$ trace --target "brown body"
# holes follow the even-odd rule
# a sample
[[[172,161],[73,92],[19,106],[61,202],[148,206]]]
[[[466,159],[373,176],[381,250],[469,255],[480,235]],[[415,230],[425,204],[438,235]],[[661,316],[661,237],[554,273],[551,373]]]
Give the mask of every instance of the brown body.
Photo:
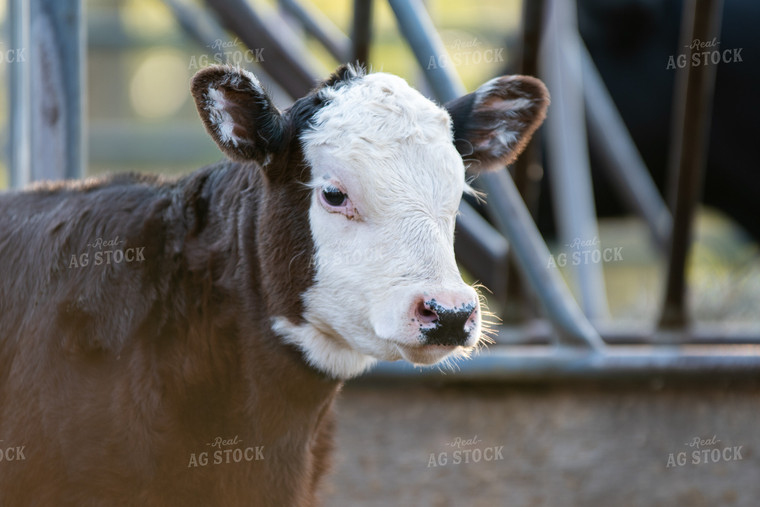
[[[95,183],[67,184],[0,196],[0,379],[0,448],[21,447],[21,456],[0,461],[0,505],[310,505],[330,447],[331,405],[340,384],[306,366],[297,350],[281,343],[268,328],[269,309],[274,304],[297,320],[299,288],[308,280],[308,260],[286,266],[272,266],[273,252],[259,253],[257,244],[273,244],[263,236],[277,230],[279,245],[300,241],[308,222],[291,209],[291,222],[277,225],[275,214],[264,209],[263,185],[257,168],[229,162],[171,183],[144,177],[120,177]],[[141,248],[144,260],[116,263],[95,265],[95,251]],[[237,462],[224,449],[249,449],[248,458]],[[118,238],[120,246],[90,247],[98,238],[108,241]],[[273,276],[285,276],[280,284],[261,284]],[[81,253],[89,253],[88,266],[81,266]],[[214,451],[229,459],[214,464]],[[218,437],[233,444],[212,446]],[[207,452],[207,464],[202,466],[202,453]],[[290,294],[275,291],[290,287]]]

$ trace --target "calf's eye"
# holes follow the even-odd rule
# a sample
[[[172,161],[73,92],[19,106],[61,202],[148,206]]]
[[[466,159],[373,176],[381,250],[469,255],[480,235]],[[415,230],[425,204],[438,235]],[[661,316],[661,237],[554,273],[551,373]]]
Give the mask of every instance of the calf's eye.
[[[347,199],[347,195],[341,191],[337,188],[331,185],[328,185],[323,188],[322,193],[325,202],[331,206],[338,207],[344,205]]]

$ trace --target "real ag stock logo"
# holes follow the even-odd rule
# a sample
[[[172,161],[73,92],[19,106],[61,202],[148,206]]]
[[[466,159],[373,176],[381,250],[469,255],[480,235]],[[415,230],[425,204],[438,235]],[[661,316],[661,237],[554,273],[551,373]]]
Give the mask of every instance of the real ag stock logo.
[[[26,457],[24,453],[25,446],[3,445],[4,440],[0,440],[0,462],[26,461]]]
[[[233,40],[227,41],[218,38],[206,46],[213,52],[210,54],[203,54],[197,57],[195,55],[191,56],[188,69],[193,70],[197,70],[214,64],[241,67],[243,63],[259,63],[264,62],[263,48],[249,49],[245,49],[237,37]]]
[[[429,468],[442,466],[475,463],[483,461],[488,462],[504,460],[503,450],[505,446],[482,446],[482,441],[476,435],[468,439],[457,437],[444,445],[453,449],[450,451],[445,451],[437,453],[430,453],[427,466]]]
[[[718,49],[721,43],[714,37],[711,41],[702,41],[699,39],[695,39],[688,45],[683,47],[691,52],[689,56],[685,53],[669,56],[666,68],[668,70],[685,68],[689,64],[693,67],[732,63],[743,62],[741,53],[743,48]]]
[[[100,237],[87,245],[93,252],[84,252],[78,255],[72,254],[68,263],[68,268],[82,268],[91,265],[95,266],[137,262],[141,262],[145,261],[144,252],[144,247],[123,248],[119,246],[126,242],[117,236],[107,241]]]
[[[206,447],[211,447],[211,451],[203,451],[196,453],[191,453],[188,464],[188,468],[204,467],[210,465],[217,465],[256,461],[264,460],[264,446],[249,446],[245,447],[241,446],[243,442],[236,434],[234,438],[225,439],[219,436],[210,442],[206,443]]]
[[[670,453],[667,460],[666,468],[681,467],[687,465],[696,465],[723,462],[738,461],[743,460],[742,449],[744,445],[734,446],[719,446],[720,442],[715,434],[712,438],[703,439],[696,437],[683,445],[689,447],[690,451],[683,451],[675,453]]]
[[[584,240],[577,238],[565,245],[565,250],[555,256],[551,254],[547,264],[547,269],[551,268],[564,267],[567,265],[578,266],[578,265],[597,264],[603,261],[606,263],[623,261],[622,247],[601,248],[599,238],[595,237],[591,240]]]
[[[10,48],[6,49],[2,47],[4,43],[0,42],[0,63],[22,63],[26,62],[26,48]]]
[[[486,48],[484,44],[476,38],[466,40],[456,39],[449,47],[449,51],[438,55],[431,55],[427,66],[427,70],[465,65],[485,63],[500,63],[504,62],[504,48]]]

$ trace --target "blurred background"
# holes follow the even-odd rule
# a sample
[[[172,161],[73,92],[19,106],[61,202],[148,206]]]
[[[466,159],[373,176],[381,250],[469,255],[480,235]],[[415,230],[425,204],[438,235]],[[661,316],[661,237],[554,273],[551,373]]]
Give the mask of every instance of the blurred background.
[[[86,39],[86,176],[128,171],[182,174],[219,159],[221,155],[201,127],[187,87],[193,74],[221,53],[243,55],[247,48],[230,32],[218,41],[223,47],[202,44],[183,29],[169,3],[161,0],[84,0]],[[757,131],[755,94],[746,92],[759,79],[751,50],[759,45],[751,35],[751,21],[760,18],[757,6],[750,1],[728,1],[724,12],[724,47],[743,48],[743,61],[720,66],[715,105],[719,123],[713,125],[711,159],[721,159],[721,164],[712,163],[707,173],[705,206],[699,209],[696,225],[696,241],[688,267],[695,290],[690,293],[694,318],[707,321],[757,321],[756,302],[760,301],[760,266],[757,246],[760,181],[755,169],[759,145],[750,141]],[[581,1],[578,22],[585,40],[661,192],[666,183],[667,148],[675,71],[667,68],[667,57],[677,51],[681,1]],[[521,1],[482,0],[472,4],[445,0],[430,0],[425,4],[448,53],[449,62],[435,61],[453,68],[469,91],[494,76],[518,69]],[[594,167],[593,176],[597,212],[604,218],[598,227],[601,246],[622,247],[624,262],[605,263],[603,269],[611,318],[654,319],[659,308],[662,272],[657,265],[657,255],[640,220],[625,211],[606,176]],[[379,0],[373,6],[370,67],[399,75],[429,93],[422,71],[400,33],[388,3]],[[541,178],[541,192],[533,213],[555,257],[562,252],[562,243],[555,240],[549,178]],[[340,63],[293,21],[290,28],[302,37],[310,53],[303,58],[324,77]],[[352,0],[315,0],[311,5],[346,33],[351,33]],[[8,154],[8,60],[0,61],[0,144]],[[0,48],[13,48],[9,40],[9,0],[0,1]],[[0,189],[9,187],[7,155],[0,160]],[[291,99],[269,80],[269,87],[283,108]],[[256,0],[258,7],[277,13],[277,1]],[[242,62],[256,72],[258,65]],[[268,57],[265,47],[259,56]]]
[[[760,434],[753,425],[758,399],[757,365],[678,361],[685,350],[672,343],[662,346],[639,371],[630,358],[650,351],[627,350],[599,364],[591,360],[540,363],[534,374],[492,374],[483,361],[460,380],[450,372],[421,375],[384,373],[348,384],[339,403],[336,467],[326,486],[325,505],[755,505],[760,495],[758,482]],[[204,131],[188,90],[192,74],[219,58],[272,58],[271,48],[247,48],[233,32],[200,42],[176,15],[178,3],[202,8],[204,3],[155,0],[84,0],[83,7],[86,38],[84,93],[85,177],[128,171],[180,175],[221,159],[222,155]],[[690,351],[691,357],[721,358],[733,344],[746,347],[727,356],[757,359],[760,333],[760,145],[755,138],[760,131],[760,68],[758,64],[760,5],[753,0],[728,0],[723,5],[719,38],[698,40],[702,51],[721,51],[715,78],[714,98],[709,109],[709,133],[699,149],[704,151],[704,172],[693,224],[693,242],[686,259],[688,329],[709,329],[692,335],[713,348]],[[590,210],[600,218],[588,236],[574,238],[620,253],[613,261],[596,263],[607,310],[591,316],[572,266],[557,261],[575,249],[559,231],[563,215],[552,198],[562,180],[553,177],[560,166],[542,127],[520,191],[529,190],[528,207],[551,254],[539,262],[563,275],[574,298],[609,345],[616,343],[601,331],[613,328],[612,336],[647,335],[635,345],[652,346],[663,305],[668,250],[654,241],[647,221],[628,207],[604,167],[606,157],[593,146],[598,133],[589,127]],[[661,201],[673,210],[671,145],[678,100],[679,55],[695,53],[681,38],[684,2],[664,0],[581,0],[573,11],[579,33],[637,149]],[[370,69],[398,74],[429,96],[436,94],[425,72],[445,66],[456,74],[468,92],[495,76],[524,70],[525,7],[520,0],[429,0],[423,3],[446,51],[419,65],[387,1],[372,1]],[[489,306],[505,324],[496,345],[523,345],[534,335],[554,337],[534,293],[490,286]],[[10,0],[0,0],[0,147],[0,189],[10,188],[9,74],[18,53],[11,40]],[[248,3],[297,40],[306,66],[324,78],[341,63],[301,26],[281,1],[252,0]],[[352,34],[354,0],[310,0],[308,9],[346,34]],[[287,107],[293,98],[253,60],[241,63],[258,74],[280,107]],[[571,95],[563,95],[565,80],[546,80],[554,100],[549,117],[573,107]],[[731,459],[692,461],[693,441],[714,438],[701,449],[731,449]],[[453,451],[476,450],[491,461],[455,462]],[[472,261],[461,266],[471,280],[484,280]],[[669,465],[682,452],[688,453],[684,464]],[[488,211],[472,202],[480,216],[491,219]],[[515,299],[527,302],[515,310]],[[552,343],[542,353],[553,354]]]
[[[87,175],[124,171],[184,173],[219,159],[219,153],[199,122],[189,91],[190,78],[205,65],[212,64],[220,48],[204,46],[185,32],[167,4],[161,0],[85,0],[87,37],[87,116],[89,145]],[[508,39],[518,34],[520,1],[486,0],[470,6],[454,1],[439,0],[427,3],[437,26],[452,52],[475,41],[474,49],[505,48]],[[420,81],[420,72],[408,48],[400,36],[388,3],[376,2],[373,23],[372,65],[374,69],[397,74],[413,82]],[[474,88],[500,71],[510,59],[509,50],[504,50],[495,61],[472,63],[463,62],[457,66],[469,88]],[[312,4],[340,28],[349,33],[353,1],[349,0],[318,0]],[[315,43],[308,46],[313,54],[303,56],[326,77],[340,64]],[[7,144],[7,61],[0,67],[3,104],[2,115],[4,136],[3,145]],[[8,0],[0,3],[0,22],[3,28],[2,47],[8,47]],[[221,52],[242,52],[247,49],[234,35],[226,34]],[[0,184],[7,188],[7,160],[3,160]],[[276,1],[258,1],[264,8],[277,9]],[[280,105],[287,106],[287,98],[281,96]],[[261,55],[267,57],[266,47]]]

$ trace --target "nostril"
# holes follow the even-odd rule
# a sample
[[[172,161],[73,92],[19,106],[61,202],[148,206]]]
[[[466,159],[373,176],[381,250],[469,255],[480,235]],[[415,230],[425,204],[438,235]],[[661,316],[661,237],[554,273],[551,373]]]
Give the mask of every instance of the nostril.
[[[465,322],[465,330],[468,332],[472,330],[472,328],[477,324],[478,309],[476,306],[470,313]]]
[[[425,324],[430,324],[437,323],[439,319],[438,313],[432,308],[430,302],[426,302],[421,300],[417,304],[415,311],[416,316],[420,323]]]

